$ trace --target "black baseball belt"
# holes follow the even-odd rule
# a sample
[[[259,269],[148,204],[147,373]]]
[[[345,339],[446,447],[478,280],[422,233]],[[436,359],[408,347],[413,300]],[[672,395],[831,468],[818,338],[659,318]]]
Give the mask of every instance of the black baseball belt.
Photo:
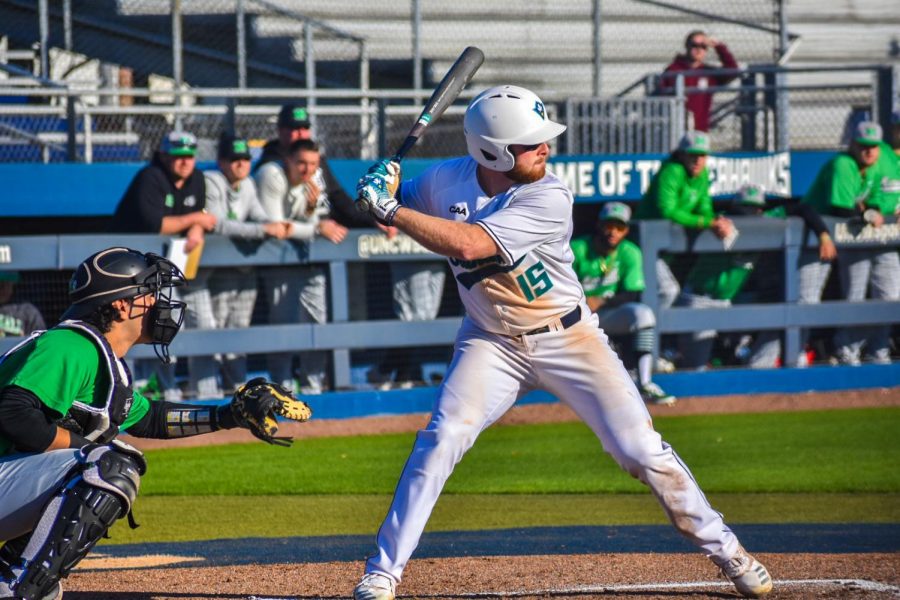
[[[581,320],[581,308],[578,304],[574,309],[559,319],[563,329],[567,329]],[[544,326],[531,330],[522,335],[535,335],[549,332],[552,330],[548,324]]]

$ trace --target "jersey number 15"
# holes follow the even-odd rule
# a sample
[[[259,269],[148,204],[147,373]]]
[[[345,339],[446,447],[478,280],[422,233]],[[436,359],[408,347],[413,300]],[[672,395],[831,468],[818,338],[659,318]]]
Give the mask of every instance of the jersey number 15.
[[[516,281],[523,292],[529,303],[533,301],[547,292],[553,287],[553,283],[545,269],[544,265],[540,261],[530,267],[522,274],[516,277]]]

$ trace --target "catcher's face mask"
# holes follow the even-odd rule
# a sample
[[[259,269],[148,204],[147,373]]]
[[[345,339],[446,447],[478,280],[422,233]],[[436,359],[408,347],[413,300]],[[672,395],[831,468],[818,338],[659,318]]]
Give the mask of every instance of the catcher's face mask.
[[[149,264],[144,282],[146,286],[152,290],[156,303],[151,307],[148,319],[151,339],[157,356],[165,363],[171,362],[168,347],[178,333],[183,322],[186,303],[175,299],[174,294],[175,287],[186,283],[183,274],[174,264],[162,257],[151,253],[146,254]]]

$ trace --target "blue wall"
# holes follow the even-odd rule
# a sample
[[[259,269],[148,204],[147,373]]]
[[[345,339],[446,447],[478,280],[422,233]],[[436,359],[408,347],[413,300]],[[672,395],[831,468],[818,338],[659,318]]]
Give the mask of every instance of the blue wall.
[[[0,217],[33,217],[48,216],[75,217],[111,215],[134,175],[146,163],[97,163],[89,165],[66,163],[18,163],[0,165]],[[559,156],[551,160],[551,169],[572,187],[577,202],[600,202],[608,200],[637,200],[664,155]],[[721,195],[733,192],[747,179],[766,185],[767,189],[786,196],[801,196],[808,188],[820,168],[833,152],[792,152],[778,155],[755,153],[736,153],[711,156],[712,195]],[[354,190],[357,179],[369,165],[369,161],[346,159],[331,159],[329,163],[341,184],[349,191]],[[436,161],[432,159],[409,159],[404,162],[404,177],[414,176]],[[198,163],[200,169],[214,168],[214,163]]]

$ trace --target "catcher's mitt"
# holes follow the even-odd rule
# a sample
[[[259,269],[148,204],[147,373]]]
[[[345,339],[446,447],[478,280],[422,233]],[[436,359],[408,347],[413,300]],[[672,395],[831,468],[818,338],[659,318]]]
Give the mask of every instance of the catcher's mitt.
[[[290,446],[293,440],[289,437],[276,437],[278,427],[276,415],[300,422],[307,421],[312,415],[310,407],[304,402],[294,397],[291,391],[278,384],[268,381],[263,378],[254,378],[243,385],[235,392],[230,406],[237,425],[246,428],[256,437],[268,443],[284,446]]]

